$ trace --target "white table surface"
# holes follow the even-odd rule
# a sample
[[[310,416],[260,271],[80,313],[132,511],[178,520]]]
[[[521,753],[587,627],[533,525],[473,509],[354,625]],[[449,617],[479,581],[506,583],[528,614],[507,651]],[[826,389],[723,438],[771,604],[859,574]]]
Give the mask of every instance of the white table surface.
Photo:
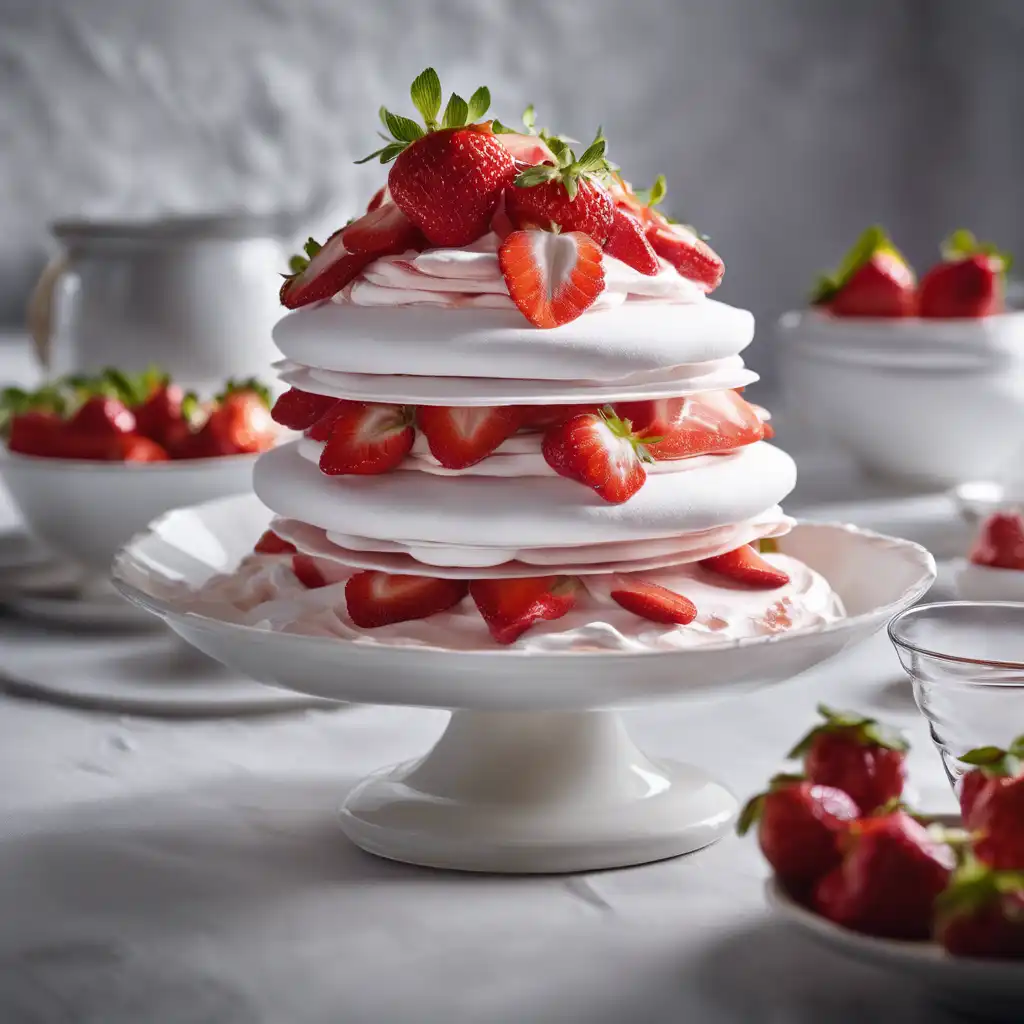
[[[364,773],[425,750],[442,729],[444,714],[416,709],[358,708],[231,721],[163,721],[75,711],[0,695],[0,1022],[6,1024],[315,1024],[619,1022],[831,1024],[952,1021],[915,987],[817,948],[774,919],[761,898],[765,868],[753,841],[733,838],[691,856],[637,869],[552,878],[498,878],[439,873],[383,862],[348,846],[334,820],[347,788]],[[756,695],[716,704],[661,706],[629,716],[635,736],[648,752],[697,761],[745,797],[762,786],[822,700],[871,712],[907,728],[915,745],[910,764],[919,807],[950,810],[954,803],[894,654],[883,635],[818,670]],[[0,349],[1,377],[24,372],[25,361]]]

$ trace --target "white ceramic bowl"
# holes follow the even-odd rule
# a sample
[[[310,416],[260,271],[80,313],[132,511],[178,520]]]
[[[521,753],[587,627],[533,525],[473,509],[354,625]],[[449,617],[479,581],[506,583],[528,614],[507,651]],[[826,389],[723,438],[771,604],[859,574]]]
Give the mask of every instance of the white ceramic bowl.
[[[147,463],[124,463],[42,458],[1,451],[0,456],[0,478],[9,491],[29,531],[52,550],[105,575],[118,549],[162,513],[181,504],[199,503],[250,491],[256,455],[242,455],[205,459]]]
[[[974,321],[876,320],[843,320],[812,311],[784,315],[779,324],[780,368],[787,406],[804,421],[807,428],[851,454],[868,472],[909,482],[947,486],[994,476],[1019,453],[1024,432],[1024,313],[1016,312]]]

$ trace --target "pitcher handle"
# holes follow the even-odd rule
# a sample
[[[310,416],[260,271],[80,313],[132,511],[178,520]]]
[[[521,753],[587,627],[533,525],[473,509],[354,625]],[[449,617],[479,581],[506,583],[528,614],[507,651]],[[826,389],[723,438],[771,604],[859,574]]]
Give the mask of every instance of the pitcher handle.
[[[53,257],[44,268],[33,289],[28,304],[26,314],[27,327],[40,365],[44,368],[48,368],[51,354],[51,346],[53,311],[53,301],[58,283],[70,267],[67,252],[61,252]]]

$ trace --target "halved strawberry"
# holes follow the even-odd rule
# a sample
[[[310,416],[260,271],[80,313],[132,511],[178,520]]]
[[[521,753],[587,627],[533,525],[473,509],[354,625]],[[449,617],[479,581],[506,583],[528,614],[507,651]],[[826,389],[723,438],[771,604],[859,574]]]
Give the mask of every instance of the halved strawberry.
[[[686,397],[616,403],[615,410],[619,417],[632,423],[634,433],[640,436],[657,435],[662,440],[646,442],[649,453],[657,460],[672,460],[707,454],[727,452],[764,439],[764,424],[754,407],[731,389]]]
[[[321,471],[328,475],[374,475],[390,471],[401,463],[413,445],[415,434],[409,410],[401,406],[370,403],[364,404],[349,403],[335,419],[319,462]]]
[[[341,238],[343,244],[350,253],[385,254],[399,254],[424,243],[418,230],[395,203],[389,201],[382,204],[342,229]]]
[[[289,429],[303,431],[311,427],[329,410],[337,403],[338,399],[328,396],[303,391],[292,386],[276,400],[272,410],[272,419]]]
[[[306,437],[318,441],[325,442],[329,439],[335,423],[340,416],[352,407],[361,407],[366,403],[338,399],[304,432]]]
[[[363,269],[377,257],[376,253],[352,253],[347,250],[341,238],[345,228],[333,233],[322,247],[311,238],[304,247],[308,257],[297,256],[292,258],[289,265],[292,273],[287,276],[280,289],[280,302],[288,308],[293,309],[331,297],[356,278]]]
[[[687,625],[697,616],[697,608],[689,599],[663,586],[631,577],[620,577],[617,588],[610,593],[611,598],[623,608],[641,617],[658,623]]]
[[[537,135],[525,134],[513,132],[498,132],[495,137],[508,151],[517,164],[526,167],[542,164],[555,162],[555,157],[551,150],[544,140]]]
[[[308,589],[318,589],[329,585],[312,557],[302,554],[295,554],[292,559],[292,570],[301,583]]]
[[[378,189],[371,198],[366,211],[367,213],[371,213],[383,204],[387,195],[387,186],[385,185]]]
[[[582,413],[597,413],[601,407],[597,405],[569,404],[565,405],[546,405],[524,406],[520,407],[522,416],[521,429],[532,430],[546,430],[552,426],[567,420]]]
[[[606,406],[600,413],[586,413],[575,416],[549,429],[543,440],[542,449],[545,460],[558,474],[583,483],[592,488],[609,503],[625,502],[642,487],[647,477],[643,463],[654,461],[645,446],[645,439],[635,434],[629,424],[615,415],[611,407]]]
[[[348,613],[354,624],[362,628],[375,628],[394,623],[424,618],[448,610],[460,602],[466,594],[469,586],[467,581],[385,573],[378,571],[365,571],[354,574],[346,583],[345,592]]]
[[[661,265],[657,254],[646,236],[644,227],[636,216],[617,206],[614,211],[612,226],[603,250],[609,255],[621,261],[644,275],[653,276],[660,271]]]
[[[423,406],[417,409],[417,425],[426,437],[431,453],[444,468],[461,469],[474,465],[493,452],[519,429],[522,419],[522,409],[514,406],[494,407],[457,407]]]
[[[511,298],[529,321],[539,328],[552,328],[573,321],[591,307],[604,288],[604,275],[601,249],[588,235],[578,232],[563,234],[537,230],[518,230],[507,236],[499,250],[499,262]]]
[[[558,619],[563,616],[574,606],[580,583],[575,577],[549,576],[529,578],[473,580],[469,586],[469,592],[486,623],[492,636],[498,643],[511,644],[537,621]]]
[[[648,226],[646,236],[655,252],[672,264],[680,275],[694,281],[708,294],[717,288],[723,279],[725,270],[724,262],[712,248],[690,228],[684,225],[672,223],[658,214],[657,219]]]
[[[914,315],[916,308],[915,278],[913,272],[880,226],[875,225],[865,230],[832,274],[821,275],[810,300],[812,304],[825,308],[836,317],[896,318]]]
[[[745,545],[730,552],[701,560],[699,564],[710,572],[754,588],[773,589],[787,585],[790,581],[788,574],[772,565],[758,554],[751,545]]]
[[[294,554],[298,551],[295,546],[282,538],[273,531],[268,529],[264,532],[256,543],[253,550],[257,553],[274,555],[279,554]]]

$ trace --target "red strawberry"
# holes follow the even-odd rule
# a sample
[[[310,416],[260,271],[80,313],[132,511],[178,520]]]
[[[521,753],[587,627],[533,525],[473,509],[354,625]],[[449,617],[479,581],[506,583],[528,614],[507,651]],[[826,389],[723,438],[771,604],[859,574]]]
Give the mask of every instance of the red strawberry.
[[[996,568],[1020,570],[1024,568],[1024,517],[1017,511],[995,512],[983,523],[977,539],[970,553],[970,561],[974,564]]]
[[[337,400],[304,432],[306,437],[323,442],[328,440],[337,420],[351,409],[364,407],[365,403],[345,400]]]
[[[993,746],[987,746],[971,750],[957,759],[963,763],[975,766],[961,777],[959,787],[959,799],[963,821],[968,828],[972,828],[973,810],[979,798],[988,787],[999,784],[999,780],[1018,776],[1024,773],[1024,734],[1013,741],[1008,750]]]
[[[292,386],[276,400],[271,414],[274,421],[292,430],[304,431],[313,426],[320,418],[337,404],[338,399],[328,396],[303,391]]]
[[[539,328],[553,328],[574,320],[590,308],[604,289],[604,274],[601,249],[588,235],[576,232],[563,234],[536,230],[513,231],[504,241],[499,250],[499,263],[512,300],[529,321]]]
[[[992,245],[979,243],[971,232],[960,229],[942,243],[943,261],[932,268],[922,279],[918,292],[919,315],[928,318],[978,318],[1003,312],[1005,308],[1005,275],[1013,260]]]
[[[578,160],[572,150],[562,140],[552,139],[549,144],[556,156],[556,162],[530,167],[520,173],[505,194],[506,212],[515,226],[521,228],[557,229],[563,232],[582,232],[589,235],[600,247],[605,244],[613,225],[614,205],[608,190],[594,175],[606,172],[608,165],[604,156],[606,142],[600,134]]]
[[[493,407],[457,407],[423,406],[417,409],[417,425],[426,437],[431,453],[444,468],[461,469],[474,465],[493,452],[519,429],[522,415],[521,409],[515,406]]]
[[[367,403],[347,403],[335,419],[319,462],[321,471],[328,475],[375,475],[393,470],[401,463],[412,447],[415,437],[410,412],[402,406]]]
[[[98,395],[87,399],[76,412],[69,422],[69,429],[72,433],[99,437],[133,433],[136,429],[136,417],[120,400]]]
[[[306,257],[294,256],[289,265],[292,274],[287,276],[280,289],[280,302],[288,308],[293,309],[318,301],[330,298],[355,279],[364,268],[377,257],[377,253],[349,253],[342,240],[343,229],[330,236],[322,246],[310,238],[305,247]]]
[[[729,552],[701,560],[699,564],[709,571],[749,587],[768,589],[773,589],[784,586],[790,582],[790,577],[782,570],[775,567],[763,558],[748,544]]]
[[[453,93],[439,125],[442,91],[436,72],[428,67],[412,84],[410,94],[426,125],[426,131],[414,121],[381,108],[381,119],[394,140],[363,160],[379,157],[381,163],[395,161],[388,178],[388,190],[395,203],[431,244],[438,246],[461,246],[474,241],[487,232],[496,205],[515,175],[515,163],[508,150],[494,133],[491,122],[478,123],[490,105],[489,91],[481,86],[467,101]]]
[[[149,438],[138,435],[120,435],[114,440],[120,449],[120,460],[127,462],[158,462],[170,460],[170,454],[159,444]]]
[[[292,570],[301,583],[308,589],[319,589],[328,585],[326,580],[312,557],[302,554],[295,554],[292,559]]]
[[[187,457],[197,458],[261,452],[271,448],[277,439],[277,429],[270,412],[269,392],[254,379],[239,383],[229,381],[225,392],[221,395],[203,427],[193,436]]]
[[[64,424],[57,415],[47,412],[30,411],[12,416],[10,421],[7,445],[10,451],[41,457],[61,457],[59,453],[64,433]]]
[[[521,429],[532,430],[544,430],[556,424],[567,420],[582,413],[598,413],[601,406],[591,405],[571,404],[573,405],[552,405],[524,406],[520,407],[522,418]]]
[[[851,825],[844,844],[843,861],[819,881],[814,892],[814,908],[829,920],[853,930],[876,936],[910,940],[927,939],[931,931],[933,908],[938,896],[947,886],[955,859],[949,847],[933,838],[924,827],[902,810],[887,815],[862,819]]]
[[[633,433],[629,425],[615,415],[609,406],[601,412],[580,414],[549,429],[544,437],[542,449],[545,460],[558,474],[583,483],[592,488],[605,500],[611,503],[625,502],[642,487],[647,477],[643,463],[653,461],[640,437]]]
[[[272,555],[281,554],[293,554],[297,552],[296,547],[282,538],[273,531],[268,529],[261,536],[254,546],[253,552]]]
[[[610,596],[618,604],[625,609],[643,618],[659,623],[685,625],[693,621],[697,614],[697,608],[689,599],[662,586],[644,580],[631,577],[620,577],[616,585],[617,589],[611,591]]]
[[[714,291],[721,283],[725,270],[724,262],[710,246],[689,227],[662,219],[648,225],[646,236],[655,252],[670,263],[680,275],[696,282],[706,294]]]
[[[1009,959],[1024,959],[1024,875],[1020,872],[996,872],[972,860],[956,871],[950,886],[936,900],[936,915],[933,933],[936,940],[950,953],[957,956]]]
[[[619,207],[615,207],[611,229],[604,246],[604,251],[609,255],[621,261],[644,275],[653,276],[660,272],[661,266],[658,256],[647,237],[644,227],[636,216]]]
[[[492,579],[472,581],[469,586],[469,593],[485,621],[492,636],[499,644],[510,644],[538,621],[558,619],[565,615],[575,604],[579,583],[575,577],[549,576],[517,579]]]
[[[648,450],[656,460],[672,460],[713,453],[727,452],[763,439],[764,425],[755,408],[738,394],[728,390],[697,395],[687,398],[675,398],[615,403],[616,414],[631,422],[635,433],[646,436],[659,436],[661,440],[647,443]]]
[[[379,207],[380,207],[385,200],[387,193],[387,186],[382,186],[373,195],[367,207],[367,213],[371,213]]]
[[[902,797],[906,774],[905,762],[908,745],[901,735],[880,725],[875,719],[848,712],[838,712],[821,703],[817,708],[824,721],[806,734],[788,754],[789,759],[803,758],[805,774],[813,783],[835,787],[847,793],[865,816],[892,802]]]
[[[974,852],[979,860],[991,867],[1002,870],[1024,870],[1024,776],[996,778],[978,794],[971,810],[969,826],[975,837]]]
[[[133,410],[135,416],[137,432],[165,447],[171,447],[181,437],[181,426],[185,421],[182,409],[184,395],[180,387],[168,382],[157,387],[144,402],[136,406]]]
[[[864,232],[843,259],[839,267],[832,275],[821,275],[810,302],[826,308],[834,315],[844,317],[894,318],[914,315],[916,309],[915,280],[913,272],[880,226],[872,226]]]
[[[150,462],[165,461],[169,459],[168,452],[155,442],[138,434],[110,434],[106,435],[78,433],[69,429],[65,432],[60,444],[58,457],[92,461],[125,462]]]
[[[382,204],[342,229],[341,234],[342,243],[348,252],[356,254],[398,254],[423,244],[418,230],[395,203],[389,201]]]
[[[523,167],[556,162],[556,157],[548,145],[540,136],[513,132],[501,132],[496,134],[497,139],[509,152],[516,164]]]
[[[736,826],[742,836],[757,822],[759,847],[776,875],[788,890],[803,895],[841,861],[841,841],[857,816],[857,808],[846,794],[835,788],[813,784],[799,776],[777,775],[772,779],[767,791],[752,798],[742,810]]]
[[[377,571],[362,571],[350,577],[345,588],[348,613],[354,624],[362,628],[376,628],[394,623],[424,618],[448,610],[460,602],[467,593],[467,581],[385,573]]]

